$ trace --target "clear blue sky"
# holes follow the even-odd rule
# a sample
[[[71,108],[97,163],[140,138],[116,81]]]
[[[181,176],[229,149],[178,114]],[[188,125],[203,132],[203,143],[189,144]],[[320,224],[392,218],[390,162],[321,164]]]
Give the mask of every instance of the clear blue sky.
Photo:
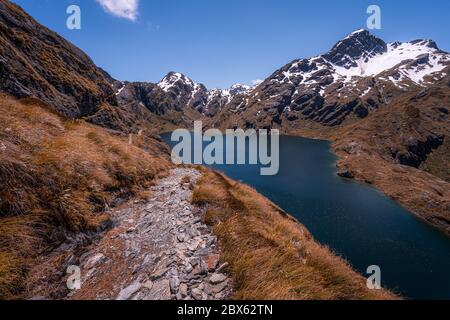
[[[158,82],[168,71],[179,71],[209,87],[227,87],[237,82],[247,84],[256,79],[263,79],[280,67],[296,58],[301,58],[324,53],[336,42],[347,34],[366,25],[366,9],[371,3],[381,6],[383,29],[373,33],[388,42],[428,38],[435,40],[443,50],[450,51],[450,0],[413,1],[401,0],[368,1],[364,0],[345,0],[339,1],[311,0],[139,0],[137,18],[133,21],[107,13],[96,0],[14,0],[41,23],[54,30],[87,52],[96,63],[120,80]],[[82,29],[71,31],[66,28],[66,9],[69,4],[78,4],[82,11]]]

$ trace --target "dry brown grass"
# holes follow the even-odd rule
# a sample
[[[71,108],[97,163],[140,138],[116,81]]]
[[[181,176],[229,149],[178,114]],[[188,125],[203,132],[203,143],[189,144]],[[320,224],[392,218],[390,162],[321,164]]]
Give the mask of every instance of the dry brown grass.
[[[367,289],[365,279],[354,271],[344,260],[334,254],[327,248],[318,244],[304,227],[268,200],[249,187],[230,180],[221,174],[207,171],[199,182],[194,192],[193,203],[207,207],[206,222],[213,226],[222,246],[222,259],[230,263],[230,269],[234,282],[234,299],[264,299],[306,300],[371,299],[393,299],[397,297],[385,290],[375,291]]]
[[[104,212],[107,207],[112,205],[117,198],[124,199],[134,196],[144,197],[145,191],[156,179],[164,174],[171,165],[160,152],[155,141],[139,141],[138,146],[128,144],[128,138],[117,136],[106,130],[80,121],[66,121],[35,100],[18,101],[3,95],[0,98],[0,233],[0,298],[13,298],[19,296],[26,271],[38,254],[65,240],[68,234],[98,230],[110,219]]]

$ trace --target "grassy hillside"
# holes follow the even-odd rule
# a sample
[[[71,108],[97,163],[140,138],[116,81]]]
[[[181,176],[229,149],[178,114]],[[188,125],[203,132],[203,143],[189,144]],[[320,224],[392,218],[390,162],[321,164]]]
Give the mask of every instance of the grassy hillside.
[[[327,248],[318,244],[304,227],[250,187],[233,181],[218,173],[207,171],[194,191],[193,203],[207,207],[206,222],[212,226],[222,245],[222,259],[230,263],[230,269],[234,282],[234,299],[286,299],[293,300],[316,299],[396,299],[395,295],[385,290],[375,291],[367,289],[365,279],[354,271],[344,260],[335,255]]]
[[[0,298],[20,297],[28,269],[33,266],[35,257],[63,242],[69,235],[100,230],[109,220],[104,210],[121,200],[136,196],[148,189],[154,180],[165,173],[171,165],[165,156],[164,147],[156,140],[135,137],[131,146],[128,137],[81,121],[65,120],[41,103],[31,99],[19,101],[1,94],[0,99],[0,199]]]

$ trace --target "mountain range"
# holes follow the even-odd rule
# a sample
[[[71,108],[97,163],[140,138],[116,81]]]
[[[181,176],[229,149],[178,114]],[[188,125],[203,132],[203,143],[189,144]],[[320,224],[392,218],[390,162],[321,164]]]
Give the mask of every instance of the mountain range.
[[[436,43],[430,40],[416,40],[405,43],[386,43],[372,35],[367,30],[357,30],[340,41],[326,54],[308,59],[298,59],[281,68],[256,87],[237,85],[225,90],[217,89],[208,90],[203,84],[198,84],[183,74],[171,72],[157,84],[125,83],[117,92],[118,99],[124,104],[129,103],[133,100],[136,105],[141,103],[160,116],[169,110],[194,110],[211,120],[211,126],[255,128],[267,127],[294,130],[303,126],[302,121],[309,121],[331,127],[349,123],[366,117],[381,107],[390,103],[407,92],[413,92],[436,84],[448,74],[450,63],[450,55],[437,47]],[[160,108],[151,105],[151,101],[158,101],[162,96],[164,101],[157,104]]]
[[[294,130],[303,126],[302,120],[332,127],[350,123],[366,117],[380,108],[390,103],[407,92],[414,92],[435,84],[449,74],[450,55],[440,50],[434,42],[429,40],[417,40],[405,43],[392,43],[388,44],[372,35],[367,30],[359,30],[352,33],[339,42],[326,54],[312,58],[296,60],[279,69],[248,95],[243,101],[233,101],[224,108],[224,112],[214,123],[219,125],[224,121],[229,125],[252,127],[278,127],[289,130]]]
[[[441,51],[432,40],[417,40],[405,43],[386,43],[364,30],[355,31],[334,45],[331,50],[323,55],[307,59],[295,60],[276,71],[257,87],[235,85],[228,89],[209,89],[178,72],[170,72],[158,83],[139,83],[118,81],[93,63],[91,59],[79,49],[55,33],[39,24],[19,9],[6,10],[6,3],[0,3],[1,53],[0,65],[1,73],[0,90],[17,97],[36,97],[49,104],[58,112],[72,118],[84,118],[94,123],[125,131],[131,128],[151,129],[174,126],[188,126],[192,120],[204,117],[210,120],[211,126],[246,127],[277,127],[290,131],[304,126],[303,120],[326,126],[337,126],[361,119],[393,101],[405,93],[417,91],[435,84],[449,73],[450,54]]]

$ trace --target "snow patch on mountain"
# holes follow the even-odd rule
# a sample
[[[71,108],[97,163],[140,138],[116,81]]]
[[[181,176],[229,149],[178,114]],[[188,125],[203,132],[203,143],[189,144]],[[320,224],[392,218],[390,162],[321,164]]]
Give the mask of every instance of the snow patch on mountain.
[[[171,72],[162,79],[157,85],[161,90],[174,96],[183,103],[196,109],[206,115],[213,115],[231,101],[236,95],[247,94],[252,91],[255,87],[240,84],[236,84],[226,89],[214,89],[208,90],[203,84],[197,83],[179,72]]]
[[[441,73],[450,63],[450,55],[440,50],[434,42],[429,40],[418,40],[402,43],[397,42],[387,44],[372,35],[362,28],[350,34],[334,46],[331,51],[323,55],[295,61],[283,69],[269,81],[294,85],[298,91],[311,90],[318,92],[323,96],[326,92],[326,88],[332,84],[340,83],[344,86],[340,89],[352,89],[358,81],[366,77],[375,77],[383,81],[390,81],[400,88],[408,87],[410,84],[423,85],[426,77],[430,75],[432,80],[438,80],[445,76]],[[388,75],[384,76],[385,71]]]
[[[348,81],[355,76],[362,77],[378,75],[408,60],[415,60],[424,55],[432,56],[429,64],[424,65],[422,69],[414,68],[404,71],[404,75],[415,82],[420,83],[426,75],[436,72],[442,71],[446,66],[443,62],[450,62],[449,55],[444,55],[437,49],[429,46],[429,41],[424,40],[418,43],[411,42],[403,43],[394,43],[388,44],[388,48],[387,53],[379,54],[369,59],[362,59],[356,60],[357,67],[347,68],[333,65],[335,72],[339,75],[343,77]]]
[[[160,88],[166,92],[170,90],[177,82],[183,79],[183,75],[179,73],[171,72],[173,73],[170,73],[166,76],[157,84]]]

